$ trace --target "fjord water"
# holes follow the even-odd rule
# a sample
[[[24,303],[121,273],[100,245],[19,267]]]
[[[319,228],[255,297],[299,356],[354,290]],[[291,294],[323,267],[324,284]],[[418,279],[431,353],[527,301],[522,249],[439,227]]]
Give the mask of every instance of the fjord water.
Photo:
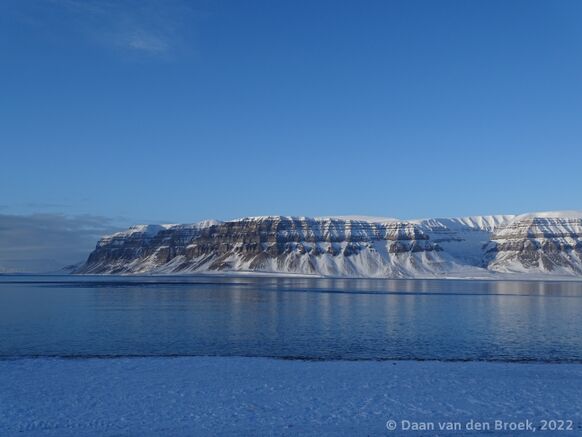
[[[435,280],[328,279],[238,276],[0,276],[0,356],[5,358],[39,356],[80,357],[109,356],[255,356],[314,359],[406,359],[582,362],[582,282]]]

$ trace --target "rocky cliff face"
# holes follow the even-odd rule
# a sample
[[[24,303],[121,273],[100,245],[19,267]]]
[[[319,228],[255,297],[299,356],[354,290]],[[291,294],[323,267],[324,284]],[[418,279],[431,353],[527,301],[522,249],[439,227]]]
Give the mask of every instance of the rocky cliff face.
[[[209,221],[188,225],[139,225],[126,231],[103,237],[84,265],[77,269],[75,273],[177,273],[223,271],[242,271],[371,277],[489,277],[503,273],[529,273],[563,275],[582,275],[582,214],[543,213],[523,216],[491,216],[403,221],[392,219],[281,217],[259,217],[221,222]]]
[[[551,273],[569,275],[582,275],[582,218],[562,216],[552,217],[550,213],[549,216],[534,216],[528,215],[517,218],[508,224],[499,228],[493,235],[491,242],[486,249],[485,259],[490,270],[498,272],[522,272]]]
[[[439,255],[440,247],[430,241],[428,236],[416,225],[400,221],[376,222],[328,218],[324,219],[285,217],[259,217],[223,222],[208,222],[191,225],[138,226],[126,231],[102,238],[84,266],[76,273],[133,273],[158,272],[163,273],[217,271],[254,271],[334,275],[406,277],[419,273],[443,270],[448,261]]]

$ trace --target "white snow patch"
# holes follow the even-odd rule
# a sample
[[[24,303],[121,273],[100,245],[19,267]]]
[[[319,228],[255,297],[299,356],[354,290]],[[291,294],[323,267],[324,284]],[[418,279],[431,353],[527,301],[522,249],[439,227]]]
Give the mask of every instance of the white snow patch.
[[[582,218],[582,211],[570,210],[572,211],[555,211],[535,212],[523,214],[516,216],[516,220],[520,220],[530,218]]]
[[[0,361],[0,436],[103,436],[134,435],[152,436],[279,435],[285,436],[388,435],[385,422],[395,419],[400,426],[401,420],[434,421],[470,421],[568,419],[574,422],[575,430],[564,435],[579,434],[582,430],[582,364],[542,364],[411,362],[318,362],[290,361],[256,358],[185,357],[181,358],[138,358],[61,360],[40,358]],[[420,435],[458,435],[436,431]],[[513,436],[528,436],[532,433],[509,432]],[[397,432],[389,435],[419,435],[411,432]],[[552,435],[537,431],[536,435]],[[502,435],[491,431],[488,435]]]

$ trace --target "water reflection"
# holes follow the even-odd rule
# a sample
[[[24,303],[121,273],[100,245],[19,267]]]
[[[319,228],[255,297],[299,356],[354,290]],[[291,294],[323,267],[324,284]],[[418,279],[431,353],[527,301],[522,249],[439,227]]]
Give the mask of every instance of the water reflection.
[[[404,359],[582,361],[582,282],[398,280],[377,280],[244,277],[177,277],[0,277],[0,356],[34,356],[221,355],[265,356],[321,359]]]

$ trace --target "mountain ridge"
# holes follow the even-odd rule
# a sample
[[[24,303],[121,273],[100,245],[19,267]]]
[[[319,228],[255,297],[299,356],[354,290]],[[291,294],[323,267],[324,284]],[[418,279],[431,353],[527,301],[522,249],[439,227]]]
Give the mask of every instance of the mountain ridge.
[[[515,215],[494,215],[408,220],[381,217],[347,216],[318,217],[284,216],[244,217],[228,221],[207,220],[190,224],[136,225],[124,231],[102,237],[86,262],[74,273],[122,274],[232,272],[245,272],[339,276],[401,278],[428,277],[491,277],[497,274],[525,273],[547,275],[582,276],[582,213],[574,211],[558,211]]]

